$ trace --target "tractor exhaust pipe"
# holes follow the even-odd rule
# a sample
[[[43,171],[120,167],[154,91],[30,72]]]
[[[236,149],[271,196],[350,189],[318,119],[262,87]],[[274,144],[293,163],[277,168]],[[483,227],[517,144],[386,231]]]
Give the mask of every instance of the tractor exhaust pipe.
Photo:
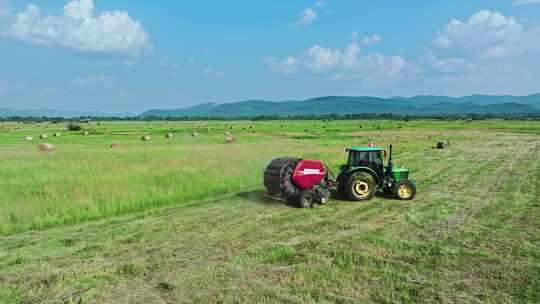
[[[393,147],[391,144],[390,147],[389,157],[388,164],[388,172],[393,172],[393,158],[392,153]]]

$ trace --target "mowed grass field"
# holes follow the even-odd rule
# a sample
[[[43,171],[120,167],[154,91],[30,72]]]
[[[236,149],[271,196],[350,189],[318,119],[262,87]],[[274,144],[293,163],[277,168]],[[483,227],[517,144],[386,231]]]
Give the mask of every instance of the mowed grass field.
[[[32,124],[0,123],[0,303],[108,303],[245,302],[400,303],[404,302],[465,303],[540,303],[540,121],[491,121],[362,121],[108,122],[81,124],[91,135],[64,131],[64,125],[46,123]],[[410,168],[419,188],[416,200],[407,203],[382,197],[363,203],[335,201],[306,211],[263,199],[262,175],[265,165],[276,156],[293,156],[323,160],[335,172],[346,159],[345,148],[372,142],[382,146],[395,145],[395,163]],[[447,151],[431,149],[440,138],[452,143]],[[50,141],[55,148],[53,152],[38,152],[37,144]],[[235,134],[236,144],[225,144],[224,131]],[[143,135],[153,136],[150,142],[140,142]],[[110,149],[112,142],[121,142],[120,149]],[[34,136],[35,142],[25,143],[24,136]],[[49,134],[49,140],[39,140],[39,134]],[[171,140],[164,137],[169,131],[175,135]]]

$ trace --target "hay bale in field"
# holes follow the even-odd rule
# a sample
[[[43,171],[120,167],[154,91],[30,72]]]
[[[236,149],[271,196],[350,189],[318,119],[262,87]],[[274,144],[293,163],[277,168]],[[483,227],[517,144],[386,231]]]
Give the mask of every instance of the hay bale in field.
[[[146,135],[141,137],[141,141],[146,142],[144,141],[149,141],[151,140],[151,136]]]
[[[230,144],[232,144],[236,142],[236,140],[235,136],[229,135],[225,137],[225,143]]]
[[[167,133],[165,137],[168,139],[172,139],[173,138],[173,134],[171,133]]]
[[[25,139],[26,142],[30,142],[34,140],[35,139],[31,136],[26,136]]]
[[[448,145],[449,145],[447,141],[438,141],[436,147],[438,149],[444,149],[448,147]]]
[[[40,139],[48,139],[49,138],[48,134],[41,134],[40,137]]]
[[[81,134],[84,136],[88,136],[89,134],[89,132],[85,130],[81,131]]]
[[[54,133],[53,136],[55,137],[59,137],[62,135],[59,133]]]
[[[39,151],[46,152],[48,152],[53,151],[53,147],[54,148],[52,144],[48,143],[44,143],[39,145],[38,146]]]
[[[228,131],[223,134],[226,136],[231,135],[231,132],[228,132]]]
[[[121,144],[118,142],[113,142],[110,147],[112,148],[110,149],[117,149],[121,147]]]
[[[199,134],[196,132],[194,132],[190,135],[193,137],[198,137]]]

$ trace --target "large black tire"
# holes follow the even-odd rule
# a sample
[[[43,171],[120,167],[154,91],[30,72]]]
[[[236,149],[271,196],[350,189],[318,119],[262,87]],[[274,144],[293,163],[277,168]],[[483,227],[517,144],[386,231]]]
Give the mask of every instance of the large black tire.
[[[355,201],[364,201],[372,199],[375,193],[376,187],[375,179],[371,174],[363,172],[359,172],[350,176],[350,177],[347,183],[347,193],[350,200]]]
[[[296,197],[298,190],[292,180],[292,173],[294,168],[301,159],[295,158],[284,157],[282,158],[276,158],[269,163],[264,173],[264,183],[270,195],[281,197],[285,200],[290,200]]]
[[[395,187],[394,191],[394,195],[397,199],[402,200],[411,200],[415,198],[416,194],[416,188],[414,184],[412,182],[408,181],[403,181],[399,183]]]
[[[313,206],[313,202],[314,198],[312,193],[309,191],[302,191],[298,194],[297,199],[297,203],[299,208],[312,208]]]
[[[348,176],[344,174],[340,174],[337,179],[337,196],[340,198],[345,199],[348,197],[347,184],[350,176]]]

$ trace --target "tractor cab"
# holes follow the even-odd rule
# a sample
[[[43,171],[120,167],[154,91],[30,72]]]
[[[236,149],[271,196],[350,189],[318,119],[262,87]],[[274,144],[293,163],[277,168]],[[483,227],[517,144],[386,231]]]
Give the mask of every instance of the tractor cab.
[[[384,176],[384,170],[383,157],[384,149],[377,147],[354,147],[347,149],[349,155],[347,165],[345,165],[348,170],[356,168],[366,168],[371,170],[375,173],[378,178]]]
[[[387,154],[383,148],[371,146],[356,146],[345,150],[349,153],[347,163],[341,167],[337,182],[338,182],[338,192],[349,197],[349,199],[358,201],[371,199],[377,190],[393,195],[402,200],[408,200],[413,199],[416,193],[416,188],[414,182],[409,179],[409,170],[402,167],[394,167],[392,159],[392,146],[390,146],[390,152],[386,168],[383,161]]]

